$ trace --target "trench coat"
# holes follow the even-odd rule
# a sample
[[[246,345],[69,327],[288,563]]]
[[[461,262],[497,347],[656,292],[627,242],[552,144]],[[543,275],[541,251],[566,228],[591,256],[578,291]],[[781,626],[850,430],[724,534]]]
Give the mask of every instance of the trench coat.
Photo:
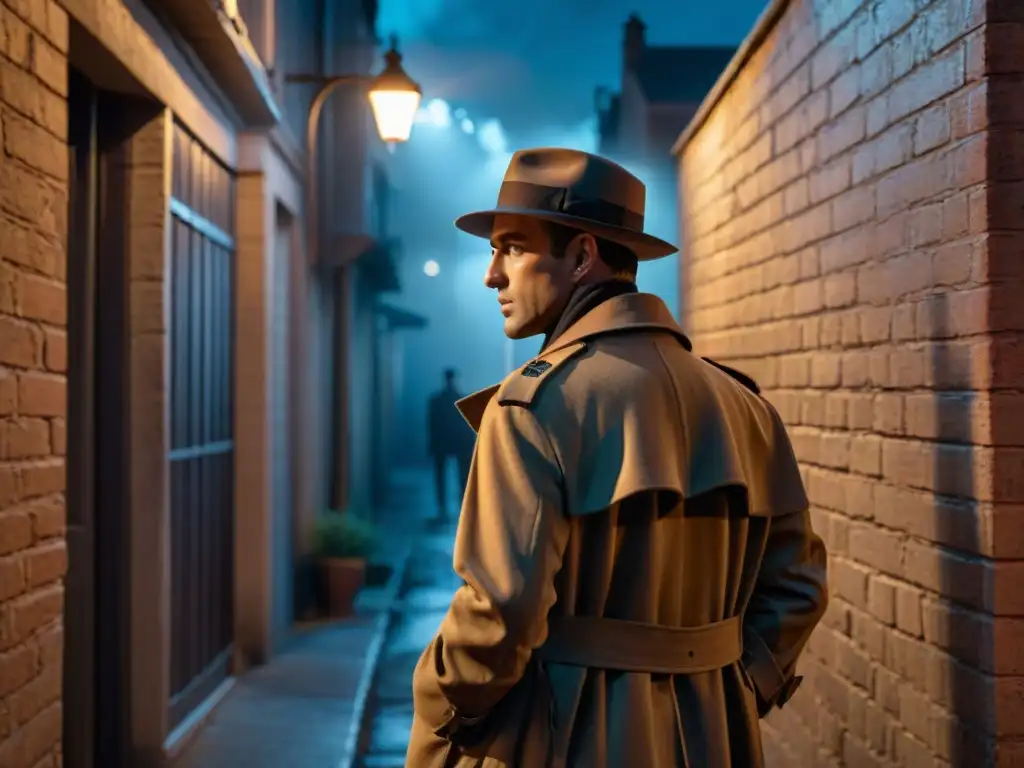
[[[459,401],[458,406],[478,435],[455,541],[453,568],[464,581],[413,674],[414,717],[407,754],[407,768],[480,767],[703,768],[763,766],[759,719],[788,700],[799,684],[795,663],[827,604],[825,548],[812,529],[800,472],[780,416],[744,375],[697,356],[662,301],[653,295],[638,293],[612,298],[586,314],[534,359],[503,382]]]

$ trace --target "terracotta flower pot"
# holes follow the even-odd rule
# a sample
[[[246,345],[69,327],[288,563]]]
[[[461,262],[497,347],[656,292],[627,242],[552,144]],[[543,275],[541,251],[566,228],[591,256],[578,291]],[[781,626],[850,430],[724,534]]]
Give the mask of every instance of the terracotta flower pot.
[[[366,562],[365,558],[324,558],[321,562],[323,575],[326,585],[327,611],[330,618],[343,618],[352,615],[354,599],[365,583]]]

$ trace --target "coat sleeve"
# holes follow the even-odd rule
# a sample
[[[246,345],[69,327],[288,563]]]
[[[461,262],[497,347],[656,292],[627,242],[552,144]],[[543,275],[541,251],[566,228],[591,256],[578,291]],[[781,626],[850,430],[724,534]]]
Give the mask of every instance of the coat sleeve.
[[[778,514],[770,518],[765,550],[753,593],[744,616],[744,666],[756,689],[760,716],[764,716],[774,707],[781,707],[788,701],[803,679],[794,674],[797,659],[824,612],[828,602],[826,552],[823,542],[812,530],[809,513],[806,507],[798,511]]]
[[[415,714],[440,735],[448,736],[462,725],[482,720],[522,677],[532,653],[547,637],[547,615],[556,599],[554,583],[569,538],[570,522],[564,513],[562,473],[549,439],[529,409],[492,403],[486,409],[479,432],[455,542],[454,569],[465,583],[457,591],[435,638],[422,656],[413,677]]]

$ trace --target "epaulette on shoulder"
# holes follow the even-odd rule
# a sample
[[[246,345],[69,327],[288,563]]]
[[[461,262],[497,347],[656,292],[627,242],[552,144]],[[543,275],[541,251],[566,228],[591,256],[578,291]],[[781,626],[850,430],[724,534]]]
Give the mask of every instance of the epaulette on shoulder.
[[[742,384],[747,388],[756,394],[760,395],[761,391],[759,386],[755,380],[746,374],[709,358],[703,357],[703,360],[721,370]]]
[[[520,369],[507,377],[500,386],[495,396],[501,406],[514,405],[529,407],[544,384],[559,368],[586,349],[586,342],[580,341],[542,355],[530,361]]]

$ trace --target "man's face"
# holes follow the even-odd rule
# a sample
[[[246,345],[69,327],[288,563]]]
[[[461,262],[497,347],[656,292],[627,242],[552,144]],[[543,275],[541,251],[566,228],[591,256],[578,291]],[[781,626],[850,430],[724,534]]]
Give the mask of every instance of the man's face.
[[[529,217],[502,215],[495,218],[491,237],[492,256],[485,278],[485,286],[496,290],[504,319],[504,332],[510,339],[521,339],[543,333],[557,320],[576,284],[574,277],[575,259],[552,254],[550,240],[544,222]]]

